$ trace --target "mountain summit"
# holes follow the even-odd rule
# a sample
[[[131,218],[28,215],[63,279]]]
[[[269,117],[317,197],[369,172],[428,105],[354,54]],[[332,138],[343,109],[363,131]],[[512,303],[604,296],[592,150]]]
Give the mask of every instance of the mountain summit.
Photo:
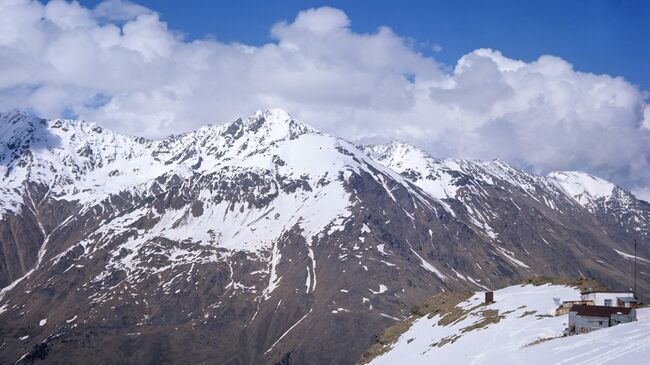
[[[283,111],[274,108],[227,124],[207,126],[190,133],[154,141],[115,133],[96,124],[70,120],[46,120],[19,113],[0,115],[0,187],[0,316],[2,343],[0,362],[12,363],[44,353],[53,363],[74,357],[78,362],[153,359],[163,362],[272,363],[354,363],[382,329],[409,315],[411,307],[435,293],[472,289],[494,289],[532,276],[595,277],[613,288],[625,289],[630,285],[629,268],[634,239],[639,240],[639,256],[649,259],[648,239],[649,205],[614,185],[608,194],[603,193],[608,183],[583,178],[577,173],[554,173],[547,177],[530,174],[498,161],[440,160],[404,143],[358,147],[302,124]],[[648,280],[638,282],[647,291]]]

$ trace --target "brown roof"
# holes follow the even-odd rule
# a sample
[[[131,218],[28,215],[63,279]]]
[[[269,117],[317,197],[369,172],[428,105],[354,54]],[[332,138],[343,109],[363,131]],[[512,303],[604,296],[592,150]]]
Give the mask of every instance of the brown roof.
[[[573,305],[570,310],[570,312],[577,312],[577,315],[585,316],[598,317],[609,317],[613,314],[620,314],[629,315],[632,309],[632,308],[613,307],[607,306],[578,305]]]

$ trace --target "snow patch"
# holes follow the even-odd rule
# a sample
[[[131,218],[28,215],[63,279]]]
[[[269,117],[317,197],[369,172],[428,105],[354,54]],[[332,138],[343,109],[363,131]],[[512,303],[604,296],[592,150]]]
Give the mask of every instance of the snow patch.
[[[420,259],[421,263],[420,265],[426,270],[430,272],[435,274],[437,276],[442,280],[445,281],[447,280],[447,276],[443,274],[437,269],[435,267],[425,260],[411,247],[411,250],[413,253],[415,255]]]
[[[374,290],[369,288],[368,290],[372,292],[372,293],[376,295],[377,294],[381,294],[387,291],[388,287],[383,284],[379,284],[379,289],[378,291],[374,291]]]
[[[616,249],[614,249],[618,254],[625,258],[630,260],[634,260],[635,258],[636,257],[632,254],[625,253]],[[650,263],[650,260],[649,260],[642,258],[637,255],[636,258],[637,261],[643,262]]]

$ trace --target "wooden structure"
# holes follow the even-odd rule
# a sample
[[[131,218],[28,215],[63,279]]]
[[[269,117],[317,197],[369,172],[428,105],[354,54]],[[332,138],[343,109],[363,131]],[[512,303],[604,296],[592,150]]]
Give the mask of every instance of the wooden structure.
[[[485,292],[485,304],[490,304],[494,302],[494,292],[490,291],[486,291],[488,292]]]

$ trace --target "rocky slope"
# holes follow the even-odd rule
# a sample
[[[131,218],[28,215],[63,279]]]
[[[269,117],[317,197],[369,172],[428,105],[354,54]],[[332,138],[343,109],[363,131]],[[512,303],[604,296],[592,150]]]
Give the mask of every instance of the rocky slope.
[[[650,257],[649,233],[650,227],[650,204],[637,199],[629,192],[608,182],[585,173],[572,171],[554,172],[546,176],[539,176],[516,169],[499,160],[487,161],[474,161],[455,159],[435,159],[417,148],[398,142],[392,142],[382,146],[365,146],[364,150],[375,159],[411,180],[426,192],[446,204],[455,215],[481,231],[495,244],[495,251],[507,258],[515,265],[539,269],[551,262],[554,268],[571,273],[570,277],[597,277],[606,285],[631,286],[631,260],[634,250],[634,240],[638,241],[638,255],[643,258]],[[585,269],[571,270],[577,256],[588,256],[591,262]],[[641,280],[646,280],[648,274],[646,265],[641,274]],[[603,271],[609,273],[603,277],[596,274]]]
[[[536,275],[593,276],[615,289],[628,286],[631,240],[639,239],[639,256],[649,258],[647,231],[649,206],[616,186],[605,196],[589,194],[588,203],[561,178],[530,175],[498,161],[435,160],[415,148],[398,143],[360,148],[296,121],[282,110],[267,110],[247,118],[156,141],[121,135],[89,122],[65,120],[45,120],[18,113],[0,115],[0,285],[0,363],[46,358],[48,362],[153,363],[320,363],[354,364],[382,329],[409,315],[411,307],[436,292],[498,287]],[[640,262],[642,274],[647,278],[648,264]],[[639,280],[647,293],[647,280]]]

